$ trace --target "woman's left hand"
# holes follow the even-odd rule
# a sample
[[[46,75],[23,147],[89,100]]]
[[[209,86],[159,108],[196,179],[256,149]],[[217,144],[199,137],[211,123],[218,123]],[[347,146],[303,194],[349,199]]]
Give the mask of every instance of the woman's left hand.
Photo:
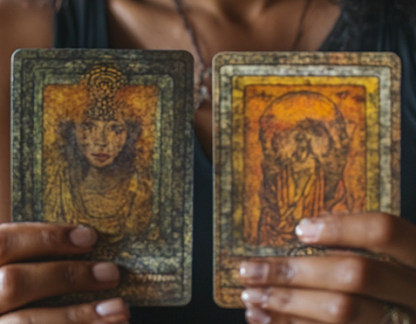
[[[303,220],[295,230],[301,242],[313,245],[343,247],[365,249],[374,253],[390,257],[393,261],[389,262],[364,257],[350,252],[331,254],[319,257],[306,257],[276,258],[271,261],[246,261],[241,265],[240,274],[246,289],[241,296],[247,307],[246,316],[248,322],[254,324],[285,323],[296,324],[313,324],[317,323],[340,324],[381,324],[391,315],[404,316],[396,322],[387,320],[386,323],[416,323],[416,226],[400,218],[379,213],[329,216]],[[413,321],[407,322],[406,315]]]

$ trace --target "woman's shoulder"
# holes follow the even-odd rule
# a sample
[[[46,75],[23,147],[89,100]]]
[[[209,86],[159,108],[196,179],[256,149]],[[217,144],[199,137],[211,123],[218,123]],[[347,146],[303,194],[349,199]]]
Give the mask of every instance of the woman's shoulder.
[[[16,31],[20,29],[25,31],[23,34],[31,35],[36,33],[40,39],[44,34],[48,34],[48,32],[45,33],[46,29],[49,30],[49,34],[52,34],[51,26],[53,26],[53,7],[47,2],[30,1],[12,0],[0,0],[0,27],[6,27],[13,28],[10,30],[6,30],[12,33],[15,37],[20,35]],[[5,31],[3,28],[0,28],[0,30]]]
[[[53,36],[53,9],[48,5],[38,6],[35,1],[29,1],[26,2],[14,0],[0,0],[0,42],[2,49],[0,52],[0,72],[8,71],[10,63],[10,56],[17,48],[34,48],[51,47]],[[0,75],[0,88],[3,88],[2,81]],[[9,73],[1,73],[7,75]]]
[[[51,47],[53,38],[53,13],[50,6],[40,6],[32,0],[24,2],[19,0],[0,0],[0,42],[1,46],[0,55],[0,127],[8,127],[7,124],[9,111],[10,85],[10,57],[15,50],[21,48],[34,48]]]

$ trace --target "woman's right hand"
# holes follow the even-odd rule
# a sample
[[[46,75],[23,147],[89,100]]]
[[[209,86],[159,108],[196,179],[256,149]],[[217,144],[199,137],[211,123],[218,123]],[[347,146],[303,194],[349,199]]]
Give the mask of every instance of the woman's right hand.
[[[37,257],[72,255],[90,252],[97,239],[97,235],[94,229],[83,227],[38,223],[6,223],[0,225],[0,324],[127,324],[129,316],[128,308],[121,299],[117,299],[59,308],[31,308],[19,309],[27,304],[44,298],[67,294],[97,291],[117,288],[120,274],[117,265],[110,263],[105,263],[78,261],[34,262]],[[31,262],[24,263],[27,259]]]

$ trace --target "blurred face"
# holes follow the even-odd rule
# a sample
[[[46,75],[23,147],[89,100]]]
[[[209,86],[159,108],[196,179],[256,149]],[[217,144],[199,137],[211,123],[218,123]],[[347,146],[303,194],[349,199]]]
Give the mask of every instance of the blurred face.
[[[274,157],[276,161],[290,160],[290,159],[295,153],[302,154],[309,150],[321,160],[328,155],[331,149],[331,137],[326,127],[319,124],[314,124],[312,125],[299,125],[293,129],[278,133],[274,136],[271,142]]]
[[[85,157],[92,166],[98,168],[102,168],[111,165],[125,145],[127,137],[127,127],[125,121],[120,119],[112,121],[100,121],[88,118],[80,124],[76,124],[76,137],[78,145]]]

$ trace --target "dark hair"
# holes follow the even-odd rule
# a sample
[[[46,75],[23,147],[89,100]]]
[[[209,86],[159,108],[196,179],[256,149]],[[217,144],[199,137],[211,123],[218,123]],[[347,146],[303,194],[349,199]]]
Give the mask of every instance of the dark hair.
[[[61,149],[62,154],[68,163],[69,169],[71,176],[71,181],[81,182],[86,177],[91,166],[82,152],[77,142],[75,131],[75,123],[71,121],[61,123],[59,127],[62,138],[63,137],[65,144]],[[127,138],[124,146],[111,165],[110,165],[102,169],[110,173],[116,172],[121,179],[131,176],[135,170],[134,164],[136,156],[135,144],[140,135],[141,131],[139,123],[130,121],[126,121],[127,129]]]

